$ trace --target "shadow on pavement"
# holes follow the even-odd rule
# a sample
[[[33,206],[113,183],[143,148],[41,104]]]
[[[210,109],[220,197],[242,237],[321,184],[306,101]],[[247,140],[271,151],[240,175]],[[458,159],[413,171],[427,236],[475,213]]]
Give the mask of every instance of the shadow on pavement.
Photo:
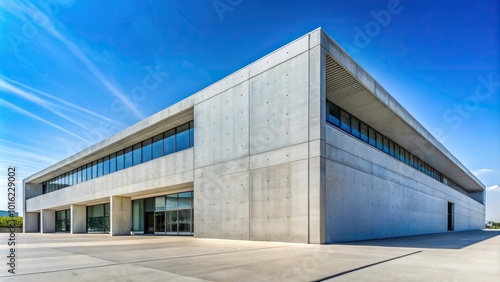
[[[462,231],[431,234],[383,239],[341,243],[335,243],[338,245],[348,245],[371,246],[396,247],[421,248],[457,249],[463,248],[500,235],[500,230],[479,230],[475,231]]]

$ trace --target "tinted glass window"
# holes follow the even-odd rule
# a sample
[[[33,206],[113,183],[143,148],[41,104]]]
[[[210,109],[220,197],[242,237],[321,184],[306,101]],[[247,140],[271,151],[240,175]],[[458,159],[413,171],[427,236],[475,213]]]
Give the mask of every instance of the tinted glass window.
[[[176,151],[175,146],[175,129],[173,129],[168,131],[164,134],[164,138],[163,143],[164,147],[163,154],[166,155],[173,153]]]
[[[359,121],[356,117],[352,116],[351,117],[351,133],[355,136],[359,138],[360,136],[360,128]]]
[[[378,149],[383,150],[383,136],[379,133],[377,131],[376,136],[376,144],[377,142],[376,146]]]
[[[189,148],[189,123],[186,123],[176,128],[176,151],[178,151],[183,150]]]
[[[178,196],[178,208],[180,209],[191,208],[192,206],[192,192],[186,192],[182,193],[179,193]]]
[[[189,146],[192,147],[194,146],[194,121],[192,121],[190,122],[189,137]]]
[[[86,166],[82,166],[81,169],[81,177],[80,175],[81,182],[87,181],[86,168]]]
[[[364,142],[368,142],[368,127],[365,123],[361,122],[360,129],[360,136],[361,140],[366,141]]]
[[[385,137],[383,137],[383,148],[384,152],[389,153],[389,139]]]
[[[343,129],[345,131],[350,132],[350,115],[346,112],[342,110],[341,111],[341,129]]]
[[[118,152],[117,151],[116,160],[117,171],[121,170],[125,168],[124,163],[124,152],[123,150]]]
[[[87,164],[86,169],[87,180],[91,180],[92,178],[92,171],[91,166],[92,168],[91,164]]]
[[[97,170],[98,166],[97,165],[97,161],[93,161],[95,162],[92,162],[92,179],[97,177]]]
[[[103,158],[103,174],[105,175],[109,174],[109,156],[107,156]]]
[[[167,195],[166,198],[166,209],[169,210],[177,209],[178,205],[177,200],[177,195],[179,194],[174,194],[170,195]]]
[[[132,158],[133,160],[132,151],[132,147],[129,147],[124,150],[124,168],[126,168],[131,167],[133,163]]]
[[[376,132],[373,128],[369,127],[369,136],[368,134],[369,140],[369,144],[373,146],[376,146]]]
[[[328,109],[327,121],[337,126],[340,126],[340,108],[335,105],[332,103],[327,103]]]
[[[97,165],[97,176],[99,177],[103,175],[103,159],[99,159]]]
[[[155,198],[148,198],[144,200],[144,207],[145,211],[154,211],[155,205]]]
[[[110,155],[109,166],[110,173],[115,172],[117,170],[116,165],[116,153]]]
[[[154,137],[153,138],[152,151],[152,155],[153,159],[160,157],[163,155],[163,135],[161,134]]]
[[[395,156],[398,160],[400,157],[400,149],[399,145],[395,143],[395,147],[394,148],[395,152]]]
[[[148,139],[148,140],[142,142],[142,162],[146,162],[152,159],[152,139]]]
[[[142,161],[142,148],[140,143],[133,146],[133,165],[136,165],[141,163]]]

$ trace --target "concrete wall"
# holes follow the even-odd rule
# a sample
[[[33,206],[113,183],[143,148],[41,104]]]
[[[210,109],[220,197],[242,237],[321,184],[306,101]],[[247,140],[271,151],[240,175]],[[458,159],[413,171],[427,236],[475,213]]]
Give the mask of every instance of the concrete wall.
[[[87,232],[87,227],[86,206],[84,205],[71,205],[70,211],[71,217],[70,224],[71,222],[71,232],[72,234],[85,233]]]
[[[454,203],[454,231],[484,228],[484,206],[478,202],[463,194],[397,160],[383,152],[331,126],[326,125],[326,165],[325,169],[326,187],[326,242],[335,242],[360,240],[441,232],[447,232],[447,214],[448,202]]]
[[[314,104],[319,110],[319,99],[316,94],[321,90],[320,71],[314,72],[314,83],[310,82],[310,66],[314,60],[313,70],[320,67],[320,48],[315,49],[314,55],[309,54],[310,38],[305,36],[232,75],[225,80],[236,84],[232,87],[216,92],[224,87],[224,80],[213,87],[214,93],[202,92],[205,98],[195,105],[195,206],[195,237],[298,242],[309,243],[309,133],[310,84],[315,87]],[[314,132],[319,139],[320,126],[316,125]],[[320,111],[313,118],[319,120]],[[321,225],[317,217],[315,223]]]
[[[131,218],[132,212],[131,197],[110,196],[110,233],[112,236],[119,235],[130,235],[131,227]]]
[[[56,211],[52,210],[45,209],[41,211],[41,232],[44,233],[54,233],[55,231],[55,212]]]
[[[39,232],[41,231],[40,226],[40,213],[38,212],[29,212],[24,214],[23,221],[23,233]]]

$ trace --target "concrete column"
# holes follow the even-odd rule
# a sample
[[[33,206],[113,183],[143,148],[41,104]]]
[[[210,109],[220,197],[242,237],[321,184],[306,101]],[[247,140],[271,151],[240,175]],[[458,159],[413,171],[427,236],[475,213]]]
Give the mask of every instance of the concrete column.
[[[54,233],[55,231],[55,211],[53,210],[42,210],[41,213],[41,232],[44,233]]]
[[[112,236],[119,235],[130,235],[131,227],[131,222],[132,206],[130,197],[112,196],[110,198],[110,233]]]
[[[40,232],[40,213],[36,212],[28,212],[24,214],[23,222],[23,232],[26,233]]]
[[[71,205],[71,234],[85,233],[87,232],[86,221],[86,206],[84,205]]]

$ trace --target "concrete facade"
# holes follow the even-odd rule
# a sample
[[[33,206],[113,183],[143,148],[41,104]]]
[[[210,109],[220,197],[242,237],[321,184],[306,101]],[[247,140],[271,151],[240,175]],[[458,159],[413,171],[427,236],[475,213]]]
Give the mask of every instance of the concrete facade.
[[[480,229],[484,223],[484,186],[396,101],[321,30],[317,29],[174,105],[77,154],[25,179],[25,232],[37,231],[34,220],[41,213],[41,232],[53,232],[54,211],[71,208],[71,233],[86,232],[85,206],[110,202],[110,235],[131,234],[132,200],[186,191],[194,191],[194,237],[310,243],[326,243],[442,232],[447,230],[448,203],[454,203],[453,222],[454,230]],[[62,189],[42,194],[42,183],[56,176],[177,126],[194,119],[194,146],[190,148]],[[334,102],[362,120],[459,184],[466,192],[460,192],[326,123],[326,100]]]

